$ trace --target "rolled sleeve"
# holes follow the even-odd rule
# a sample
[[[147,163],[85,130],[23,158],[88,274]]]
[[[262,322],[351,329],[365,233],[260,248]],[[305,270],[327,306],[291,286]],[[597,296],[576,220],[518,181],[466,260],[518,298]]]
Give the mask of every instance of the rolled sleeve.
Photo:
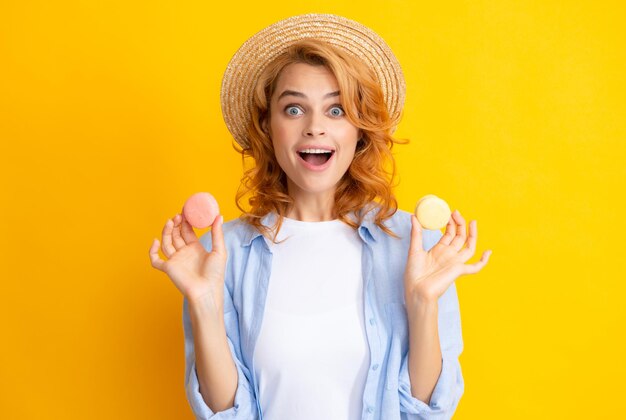
[[[412,396],[408,365],[408,354],[404,355],[401,366],[399,380],[399,387],[401,412],[407,414],[401,418],[428,420],[450,419],[454,413],[464,391],[464,381],[459,360],[463,347],[461,324],[458,300],[455,284],[453,283],[439,300],[439,318],[438,322],[440,342],[442,354],[442,369],[428,404]]]
[[[237,314],[234,308],[224,314],[226,327],[228,344],[237,369],[238,377],[238,383],[235,395],[234,406],[222,411],[216,412],[212,411],[201,396],[195,361],[194,344],[187,300],[184,298],[183,311],[183,322],[185,338],[185,388],[187,399],[197,420],[224,420],[228,419],[239,420],[250,420],[258,418],[256,400],[249,381],[249,369],[242,363],[238,345],[239,341]],[[225,299],[230,299],[230,295],[226,293]]]
[[[442,369],[429,403],[428,404],[412,396],[408,368],[408,357],[405,357],[402,364],[399,382],[400,402],[404,413],[408,414],[407,419],[450,419],[455,411],[464,389],[464,385],[459,364],[455,357],[451,356],[444,356],[442,359]]]

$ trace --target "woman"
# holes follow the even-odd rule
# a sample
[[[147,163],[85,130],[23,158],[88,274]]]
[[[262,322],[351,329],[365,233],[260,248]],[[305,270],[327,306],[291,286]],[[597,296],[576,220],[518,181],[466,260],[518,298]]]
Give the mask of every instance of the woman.
[[[460,316],[454,280],[461,275],[479,272],[489,259],[489,250],[476,264],[465,264],[475,253],[477,230],[475,221],[469,224],[469,237],[462,216],[455,210],[443,235],[437,230],[423,230],[415,217],[398,209],[391,188],[394,172],[391,135],[399,120],[405,91],[401,70],[382,38],[358,23],[333,15],[303,15],[280,21],[250,38],[231,60],[222,85],[222,104],[225,120],[244,157],[252,158],[254,166],[245,173],[237,200],[243,217],[224,224],[220,215],[209,233],[198,239],[184,217],[178,213],[163,229],[162,249],[168,261],[160,259],[156,239],[149,253],[154,267],[167,273],[184,296],[183,314],[185,337],[187,395],[196,418],[276,419],[451,418],[465,386],[458,359],[462,347]],[[239,205],[243,197],[249,197],[249,210]]]

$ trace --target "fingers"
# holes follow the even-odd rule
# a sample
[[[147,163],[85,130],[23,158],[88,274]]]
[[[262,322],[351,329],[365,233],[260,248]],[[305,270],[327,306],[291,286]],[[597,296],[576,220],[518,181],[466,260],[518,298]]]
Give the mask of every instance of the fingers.
[[[219,254],[226,255],[226,250],[223,233],[222,227],[223,223],[223,215],[218,215],[213,223],[211,232],[212,236],[212,250]]]
[[[155,238],[150,248],[149,253],[151,264],[153,267],[159,270],[164,271],[164,263],[165,263],[160,257],[158,253],[159,245],[159,241]]]
[[[198,240],[198,239],[192,227],[184,216],[184,213],[182,216],[182,225],[181,232],[183,240],[188,244],[190,244]]]
[[[169,260],[174,253],[188,244],[198,240],[191,226],[186,220],[182,214],[178,214],[172,219],[168,219],[163,229],[162,234],[163,241],[162,246],[162,251]],[[158,253],[159,245],[159,241],[155,238],[149,250],[149,254],[152,266],[162,271],[164,271],[166,261],[161,258]]]
[[[464,219],[458,210],[456,210],[452,213],[451,217],[456,223],[455,231],[455,235],[450,244],[453,248],[459,251],[462,249],[465,244],[466,240],[466,223]]]
[[[186,244],[181,234],[182,216],[178,213],[173,220],[174,225],[172,234],[173,244],[176,250],[179,250],[186,245]]]
[[[456,223],[455,223],[453,215],[451,215],[451,216],[446,227],[446,229],[445,233],[442,237],[439,242],[440,243],[444,245],[450,245],[456,234]]]
[[[463,266],[464,268],[464,274],[474,274],[479,272],[487,263],[492,253],[492,250],[488,250],[483,253],[481,260],[473,264],[468,264]]]
[[[165,255],[168,259],[176,252],[176,250],[172,243],[172,239],[173,229],[174,224],[172,220],[168,219],[163,229],[162,236],[162,250]]]
[[[191,226],[182,214],[176,214],[173,219],[168,219],[163,229],[162,236],[162,251],[168,259],[171,258],[174,253],[189,244],[198,240],[196,235]]]
[[[469,225],[469,235],[467,241],[467,246],[464,250],[468,255],[468,259],[472,257],[475,252],[478,232],[477,229],[477,220],[472,220]]]
[[[423,251],[422,234],[422,229],[421,225],[415,215],[411,215],[411,223],[412,223],[410,244],[409,251],[409,256],[419,252]]]

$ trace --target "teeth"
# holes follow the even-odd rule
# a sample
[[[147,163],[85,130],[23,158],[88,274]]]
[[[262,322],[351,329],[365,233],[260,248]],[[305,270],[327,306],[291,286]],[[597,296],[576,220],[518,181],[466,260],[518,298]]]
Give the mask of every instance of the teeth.
[[[332,153],[332,151],[331,150],[319,149],[302,149],[304,150],[300,150],[299,153],[308,153],[315,154]]]

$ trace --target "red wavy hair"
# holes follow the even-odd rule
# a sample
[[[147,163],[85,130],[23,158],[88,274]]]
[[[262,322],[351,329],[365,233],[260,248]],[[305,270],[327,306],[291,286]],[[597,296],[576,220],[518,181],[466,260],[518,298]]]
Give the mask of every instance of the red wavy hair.
[[[362,137],[358,142],[354,158],[349,168],[337,185],[333,210],[336,217],[356,229],[367,212],[378,207],[374,221],[385,233],[395,236],[383,223],[397,211],[397,201],[393,193],[396,172],[395,161],[391,152],[394,143],[405,143],[409,141],[396,139],[390,134],[401,118],[392,119],[388,112],[381,87],[374,72],[359,59],[325,42],[315,39],[308,39],[296,43],[270,63],[261,74],[254,89],[251,124],[247,128],[249,148],[242,149],[235,146],[242,155],[244,173],[236,197],[236,204],[242,212],[241,218],[265,235],[273,232],[274,241],[284,218],[294,201],[288,194],[286,175],[277,162],[271,138],[263,128],[265,121],[269,124],[270,112],[270,101],[282,70],[289,64],[300,63],[325,67],[337,78],[342,106],[349,121],[361,130]],[[275,212],[278,216],[276,223],[272,228],[262,225],[261,219],[270,212]],[[247,195],[250,208],[246,210],[240,203]],[[246,159],[252,159],[253,165],[246,170]]]

